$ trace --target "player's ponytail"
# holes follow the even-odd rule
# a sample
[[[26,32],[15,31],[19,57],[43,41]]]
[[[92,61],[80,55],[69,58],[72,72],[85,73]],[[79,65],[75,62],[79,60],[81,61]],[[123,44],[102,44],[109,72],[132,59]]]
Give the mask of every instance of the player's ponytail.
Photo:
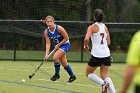
[[[104,14],[102,10],[100,9],[96,9],[94,15],[95,21],[98,22],[102,22],[104,17]]]

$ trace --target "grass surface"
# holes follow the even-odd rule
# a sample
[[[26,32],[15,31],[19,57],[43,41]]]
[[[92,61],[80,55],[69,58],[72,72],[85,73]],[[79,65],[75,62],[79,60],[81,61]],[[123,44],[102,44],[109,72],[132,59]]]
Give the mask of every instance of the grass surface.
[[[76,75],[77,79],[75,82],[71,83],[67,83],[66,81],[68,80],[69,76],[63,68],[61,65],[61,69],[60,78],[57,82],[50,81],[50,77],[54,74],[53,62],[45,62],[42,66],[41,68],[35,75],[32,79],[28,79],[29,74],[31,74],[35,69],[35,68],[39,66],[40,62],[41,61],[36,62],[30,61],[23,62],[25,61],[0,61],[0,93],[101,93],[101,86],[100,86],[94,82],[90,81],[85,75],[85,73],[86,63],[69,63],[71,66],[73,70]],[[124,67],[126,65],[122,64],[112,64],[109,71],[109,76],[111,77],[117,91],[117,93],[119,93],[119,92],[121,88],[123,75]],[[24,79],[27,81],[25,83],[21,83],[21,80]],[[99,69],[97,69],[95,73],[98,75],[99,75]],[[132,88],[131,88],[128,90],[132,93]]]

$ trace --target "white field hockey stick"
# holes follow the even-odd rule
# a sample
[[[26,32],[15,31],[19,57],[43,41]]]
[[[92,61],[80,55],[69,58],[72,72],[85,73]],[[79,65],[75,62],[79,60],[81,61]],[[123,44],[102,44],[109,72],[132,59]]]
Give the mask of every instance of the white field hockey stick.
[[[29,79],[31,79],[40,68],[43,64],[45,62],[45,59],[47,59],[48,59],[55,50],[52,50],[48,56],[49,57],[45,58],[44,59],[44,61],[41,62],[41,63],[35,70],[30,76],[29,74]]]

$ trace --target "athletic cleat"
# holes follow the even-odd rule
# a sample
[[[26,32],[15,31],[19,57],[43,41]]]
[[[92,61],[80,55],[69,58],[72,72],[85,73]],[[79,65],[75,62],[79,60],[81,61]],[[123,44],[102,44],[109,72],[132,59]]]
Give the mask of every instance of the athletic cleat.
[[[77,79],[75,75],[72,77],[71,76],[67,82],[70,83],[71,83]]]
[[[55,81],[60,78],[60,76],[56,74],[54,75],[50,78],[50,80]]]
[[[102,84],[102,93],[107,93],[107,90],[109,86],[109,83],[105,82],[103,86]]]

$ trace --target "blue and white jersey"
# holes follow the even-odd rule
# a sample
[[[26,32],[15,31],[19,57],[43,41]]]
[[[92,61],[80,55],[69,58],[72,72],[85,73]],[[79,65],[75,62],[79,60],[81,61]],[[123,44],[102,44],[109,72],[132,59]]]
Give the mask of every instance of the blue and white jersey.
[[[52,33],[49,28],[49,26],[47,29],[48,35],[50,38],[54,46],[61,42],[64,38],[58,31],[58,25],[56,25],[54,31]],[[70,41],[68,40],[66,43],[68,43]]]
[[[50,38],[54,46],[61,42],[63,40],[63,36],[58,32],[58,25],[56,25],[54,31],[55,32],[51,32],[49,28],[47,28],[48,34],[48,35]]]
[[[54,30],[52,33],[49,28],[50,27],[47,28],[48,36],[49,36],[51,41],[53,45],[54,46],[55,46],[63,40],[64,38],[58,31],[58,25],[56,25]],[[69,40],[67,40],[65,44],[61,45],[60,48],[61,49],[66,52],[68,52],[69,51],[71,46]]]

